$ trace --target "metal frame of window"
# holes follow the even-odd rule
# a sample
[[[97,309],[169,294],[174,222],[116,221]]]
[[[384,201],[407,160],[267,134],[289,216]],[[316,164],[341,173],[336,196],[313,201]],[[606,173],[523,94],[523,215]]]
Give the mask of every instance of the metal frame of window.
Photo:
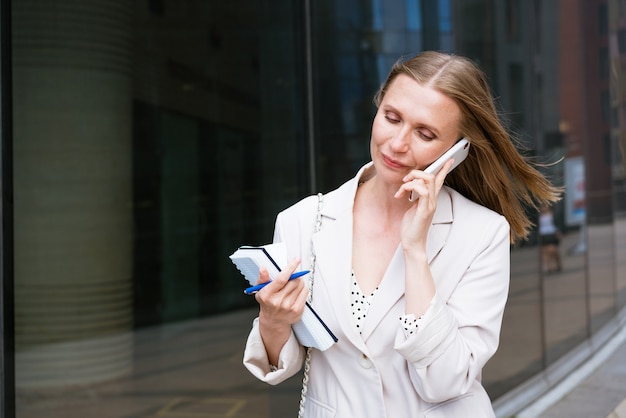
[[[11,72],[11,37],[10,0],[0,0],[0,145],[0,189],[2,198],[0,202],[0,213],[2,221],[0,225],[0,323],[0,417],[7,418],[15,416],[15,377],[14,354],[14,316],[13,233],[13,189],[12,160],[12,111]]]
[[[305,0],[303,16],[304,22],[305,61],[306,99],[307,135],[307,142],[309,161],[309,176],[310,180],[309,185],[310,189],[309,193],[316,193],[317,187],[316,156],[315,147],[316,149],[315,137],[316,133],[315,128],[314,100],[313,95],[314,94],[313,65],[312,26],[312,7],[311,0]]]

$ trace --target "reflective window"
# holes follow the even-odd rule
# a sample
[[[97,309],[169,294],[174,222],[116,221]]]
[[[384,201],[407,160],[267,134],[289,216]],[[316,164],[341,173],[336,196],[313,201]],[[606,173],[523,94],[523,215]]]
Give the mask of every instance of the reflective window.
[[[272,2],[238,1],[14,2],[13,18],[15,234],[16,378],[19,416],[91,416],[95,407],[110,418],[150,410],[155,414],[184,413],[195,402],[212,410],[236,408],[239,403],[222,400],[231,387],[252,382],[241,370],[233,348],[222,341],[234,341],[240,347],[254,313],[230,317],[236,322],[192,322],[256,305],[254,299],[242,295],[243,280],[227,257],[238,245],[270,242],[276,212],[309,191],[309,151],[307,146],[303,43],[298,2]],[[252,414],[254,403],[241,410]],[[235,369],[239,378],[226,379]]]
[[[257,309],[255,299],[241,294],[245,283],[227,257],[241,244],[261,245],[271,241],[276,213],[308,194],[337,188],[368,160],[374,95],[395,60],[430,48],[457,53],[474,59],[486,72],[500,110],[525,153],[564,191],[563,200],[551,208],[552,222],[560,230],[556,247],[540,232],[540,213],[529,213],[537,225],[528,240],[511,246],[511,283],[498,352],[484,370],[483,380],[494,401],[550,366],[610,322],[626,304],[626,113],[624,109],[626,36],[623,2],[544,2],[468,0],[263,1],[160,0],[115,2],[22,0],[12,2],[13,123],[16,385],[18,418],[108,416],[189,416],[196,414],[244,417],[290,416],[296,411],[301,383],[299,375],[274,388],[258,382],[241,365],[242,349]]]

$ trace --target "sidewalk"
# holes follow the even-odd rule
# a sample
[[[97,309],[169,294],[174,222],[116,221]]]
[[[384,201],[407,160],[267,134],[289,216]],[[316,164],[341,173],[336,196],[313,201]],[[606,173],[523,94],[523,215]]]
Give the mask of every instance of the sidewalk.
[[[592,357],[555,387],[515,416],[519,418],[626,418],[626,327],[623,327]]]
[[[34,390],[17,390],[18,417],[25,418],[177,418],[183,417],[242,418],[289,417],[297,410],[301,380],[299,375],[277,386],[269,386],[253,378],[242,365],[242,353],[246,338],[257,309],[249,309],[218,316],[139,330],[133,334],[135,351],[132,374],[114,381],[75,387]],[[508,415],[520,418],[607,418],[614,410],[617,415],[609,418],[626,418],[626,404],[616,409],[626,397],[626,315],[622,315],[621,328],[617,326],[607,336],[594,355],[573,373],[566,375],[559,384],[521,412]]]
[[[626,400],[624,400],[609,416],[608,418],[622,418],[626,417]]]

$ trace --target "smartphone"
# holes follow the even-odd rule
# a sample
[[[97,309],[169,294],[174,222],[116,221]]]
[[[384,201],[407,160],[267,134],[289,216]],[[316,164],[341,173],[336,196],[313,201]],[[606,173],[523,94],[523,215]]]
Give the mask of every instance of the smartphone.
[[[462,138],[454,145],[423,171],[426,173],[433,174],[437,174],[445,163],[452,158],[455,160],[449,172],[458,166],[461,162],[465,160],[469,152],[470,143],[466,138]],[[412,192],[409,196],[409,201],[413,201],[413,195]]]
[[[437,174],[445,163],[452,158],[455,160],[452,166],[449,171],[451,171],[458,166],[461,162],[465,160],[469,152],[469,147],[470,143],[466,138],[462,138],[446,152],[424,170],[424,173]]]

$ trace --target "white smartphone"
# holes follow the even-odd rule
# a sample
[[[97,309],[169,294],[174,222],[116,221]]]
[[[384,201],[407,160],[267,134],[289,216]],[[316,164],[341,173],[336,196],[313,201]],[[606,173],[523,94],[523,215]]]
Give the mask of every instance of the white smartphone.
[[[459,164],[465,160],[469,152],[470,143],[466,138],[462,138],[436,160],[425,169],[424,170],[425,173],[433,174],[437,174],[445,163],[452,158],[455,160],[449,172],[456,168]],[[411,192],[409,196],[409,201],[413,201],[413,193]]]
[[[470,143],[466,138],[462,138],[446,152],[424,170],[425,173],[437,174],[442,167],[446,162],[452,158],[455,160],[452,166],[449,171],[451,171],[458,166],[461,162],[465,160],[469,152],[469,147]]]

